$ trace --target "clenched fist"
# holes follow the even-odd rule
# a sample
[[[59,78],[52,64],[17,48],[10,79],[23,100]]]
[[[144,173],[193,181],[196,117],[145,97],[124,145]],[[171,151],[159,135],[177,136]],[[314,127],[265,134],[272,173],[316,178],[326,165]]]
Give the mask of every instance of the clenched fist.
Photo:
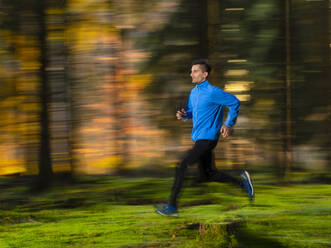
[[[178,120],[183,119],[181,118],[186,117],[187,114],[186,113],[185,109],[183,108],[179,111],[177,111],[176,116]]]

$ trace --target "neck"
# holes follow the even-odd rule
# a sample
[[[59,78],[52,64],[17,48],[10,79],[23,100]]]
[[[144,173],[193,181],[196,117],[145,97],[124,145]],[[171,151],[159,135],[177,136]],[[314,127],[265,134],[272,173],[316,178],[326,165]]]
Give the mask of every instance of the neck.
[[[204,81],[197,83],[194,84],[199,85],[209,80],[207,79],[205,79]]]

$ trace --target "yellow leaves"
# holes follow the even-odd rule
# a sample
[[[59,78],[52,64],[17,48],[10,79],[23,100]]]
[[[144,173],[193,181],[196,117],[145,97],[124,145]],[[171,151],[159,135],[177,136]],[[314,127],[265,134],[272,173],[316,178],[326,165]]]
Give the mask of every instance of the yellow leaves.
[[[271,113],[269,111],[275,108],[275,104],[276,104],[275,100],[271,99],[259,99],[261,100],[257,100],[255,104],[258,109],[263,110],[265,111],[260,113],[260,114],[265,115],[263,114],[267,114]]]
[[[113,42],[119,42],[118,32],[115,28],[109,25],[100,25],[100,23],[94,23],[96,22],[86,20],[82,23],[77,24],[72,26],[68,28],[66,34],[67,40],[71,45],[71,49],[78,51],[83,51],[85,52],[93,50],[96,48],[96,44],[101,44],[103,43],[107,45]]]
[[[248,70],[244,69],[231,69],[229,71],[228,69],[225,73],[225,76],[232,77],[240,76],[244,76],[248,74],[249,72]]]
[[[24,48],[24,51],[22,51],[20,56],[21,58],[21,70],[39,70],[41,66],[40,59],[39,61],[40,55],[40,54],[38,50],[34,47],[30,47],[28,48]]]
[[[245,92],[249,91],[253,82],[245,81],[229,81],[225,86],[225,91],[230,92],[240,93],[241,92]],[[241,102],[248,101],[250,100],[251,96],[248,94],[236,94],[236,96]]]
[[[29,36],[23,35],[17,35],[10,31],[4,30],[0,32],[0,36],[4,37],[5,41],[9,47],[15,47],[15,54],[8,54],[9,57],[5,59],[14,59],[17,64],[20,65],[20,70],[37,70],[40,68],[40,64],[39,59],[40,55],[39,44],[37,40]],[[2,54],[4,54],[9,51],[1,51]],[[7,71],[8,74],[8,70]]]
[[[24,121],[26,121],[24,115],[21,114],[23,113],[19,113],[20,109],[24,106],[21,102],[23,98],[20,96],[16,96],[18,97],[9,97],[1,101],[0,102],[0,108],[1,124],[0,128],[1,138],[3,138],[6,140],[10,140],[14,137],[18,137],[22,138],[24,133],[26,129],[23,126]]]
[[[12,96],[14,97],[9,97],[1,101],[0,102],[0,109],[4,109],[6,110],[5,112],[11,115],[13,115],[15,111],[14,108],[17,108],[17,110],[29,111],[35,111],[35,112],[40,110],[40,106],[39,103],[35,102],[31,102],[23,103],[24,99],[26,99],[26,97],[22,96]],[[2,120],[5,121],[5,113],[2,113]]]
[[[36,81],[29,80],[25,78],[23,78],[18,82],[17,87],[18,91],[24,92],[27,91],[33,92],[31,91],[37,91],[39,86],[39,83]]]
[[[40,68],[39,55],[40,57],[39,45],[37,42],[29,37],[21,35],[12,35],[12,42],[15,46],[16,47],[16,51],[15,53],[21,63],[21,70],[37,70]]]
[[[65,9],[63,8],[49,8],[46,10],[46,14],[49,15],[61,15],[65,14]]]
[[[0,108],[4,108],[4,109],[8,108],[12,108],[16,106],[17,104],[17,98],[15,97],[9,97],[1,101],[0,102]],[[2,115],[2,119],[4,119],[3,117]]]
[[[22,35],[16,35],[12,34],[8,37],[10,37],[10,43],[12,43],[16,46],[15,47],[27,52],[29,52],[24,49],[27,48],[34,48],[38,53],[38,51],[39,50],[35,49],[38,45],[38,42],[30,37]]]
[[[89,154],[98,153],[99,151],[100,150],[89,148],[78,148],[80,149],[75,149],[75,152],[78,153],[85,154]]]
[[[138,75],[138,74],[128,76],[126,83],[126,90],[121,92],[120,94],[121,98],[132,99],[138,97],[141,90],[143,90],[147,85],[151,83],[152,79],[152,75],[150,74],[142,74]]]
[[[234,82],[230,82],[225,85],[225,91],[232,92],[238,92],[249,91],[250,89],[250,83],[245,81],[232,81]]]
[[[0,36],[3,38],[11,36],[12,32],[9,30],[1,29],[0,32]]]
[[[13,113],[6,111],[8,112],[1,112],[2,124],[3,125],[0,130],[2,131],[13,132],[14,134],[15,130],[15,126],[14,125],[16,121],[15,117]]]
[[[21,69],[24,70],[38,70],[40,68],[41,64],[37,61],[29,60],[31,61],[26,60],[23,60],[21,64]]]
[[[72,12],[81,12],[86,13],[84,12],[90,13],[92,9],[94,12],[99,11],[109,11],[109,1],[103,0],[105,1],[86,0],[70,0],[68,6],[68,10]]]
[[[12,174],[21,173],[25,172],[27,170],[21,165],[24,164],[23,161],[11,159],[0,159],[0,175],[8,175]]]
[[[245,63],[248,61],[245,59],[231,59],[226,61],[229,63]]]
[[[132,85],[135,85],[140,88],[143,88],[149,84],[152,80],[152,75],[150,74],[136,74],[129,77],[128,83]]]
[[[92,166],[100,168],[109,168],[116,167],[122,163],[123,159],[121,156],[109,156],[111,157],[107,157],[97,162],[93,163],[92,162]]]
[[[40,104],[38,103],[24,103],[26,104],[21,104],[20,107],[21,110],[31,112],[29,111],[34,112],[40,111]]]
[[[256,103],[256,105],[263,106],[271,106],[275,104],[275,101],[271,99],[260,99],[262,100],[258,100]]]
[[[12,164],[17,164],[19,163],[13,160],[13,161],[4,160],[0,160],[0,163],[2,163],[4,162],[11,165],[8,165],[2,164],[0,168],[0,175],[7,175],[21,173],[25,172],[27,170],[24,167]]]
[[[105,16],[109,11],[110,6],[109,1],[77,0],[71,0],[68,5],[68,12],[79,12],[77,13],[80,17],[80,22],[74,22],[69,26],[67,26],[65,36],[66,40],[74,51],[81,51],[86,52],[91,51],[95,49],[99,46],[103,46],[104,45],[109,46],[109,44],[118,43],[120,42],[120,34],[118,29],[111,24],[105,20]],[[60,39],[61,35],[58,34],[50,37],[50,39]]]
[[[241,95],[236,95],[236,97],[240,100],[238,101],[244,102],[245,101],[249,101],[251,98],[251,96],[247,94],[239,94]]]

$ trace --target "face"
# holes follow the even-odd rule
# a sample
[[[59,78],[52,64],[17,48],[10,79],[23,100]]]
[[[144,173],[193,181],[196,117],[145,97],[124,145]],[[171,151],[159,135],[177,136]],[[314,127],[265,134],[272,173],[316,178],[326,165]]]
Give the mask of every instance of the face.
[[[199,84],[205,81],[208,75],[208,72],[203,72],[200,66],[201,65],[193,65],[191,69],[191,73],[190,75],[192,78],[192,83],[194,83]]]

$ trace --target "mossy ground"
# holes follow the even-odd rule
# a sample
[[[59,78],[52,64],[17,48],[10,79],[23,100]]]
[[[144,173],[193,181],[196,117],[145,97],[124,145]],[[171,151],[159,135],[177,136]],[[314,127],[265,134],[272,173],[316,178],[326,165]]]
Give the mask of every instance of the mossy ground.
[[[259,180],[255,181],[256,199],[251,204],[244,193],[238,188],[228,184],[210,183],[196,184],[188,182],[180,199],[179,218],[167,218],[155,214],[153,204],[165,200],[169,194],[172,178],[142,178],[108,177],[103,176],[85,178],[73,184],[54,184],[48,191],[38,192],[29,191],[23,180],[19,183],[11,183],[11,180],[0,180],[0,247],[35,247],[80,247],[201,247],[280,248],[284,247],[293,248],[325,248],[331,246],[331,186],[327,184],[299,184],[283,186],[268,185]]]

